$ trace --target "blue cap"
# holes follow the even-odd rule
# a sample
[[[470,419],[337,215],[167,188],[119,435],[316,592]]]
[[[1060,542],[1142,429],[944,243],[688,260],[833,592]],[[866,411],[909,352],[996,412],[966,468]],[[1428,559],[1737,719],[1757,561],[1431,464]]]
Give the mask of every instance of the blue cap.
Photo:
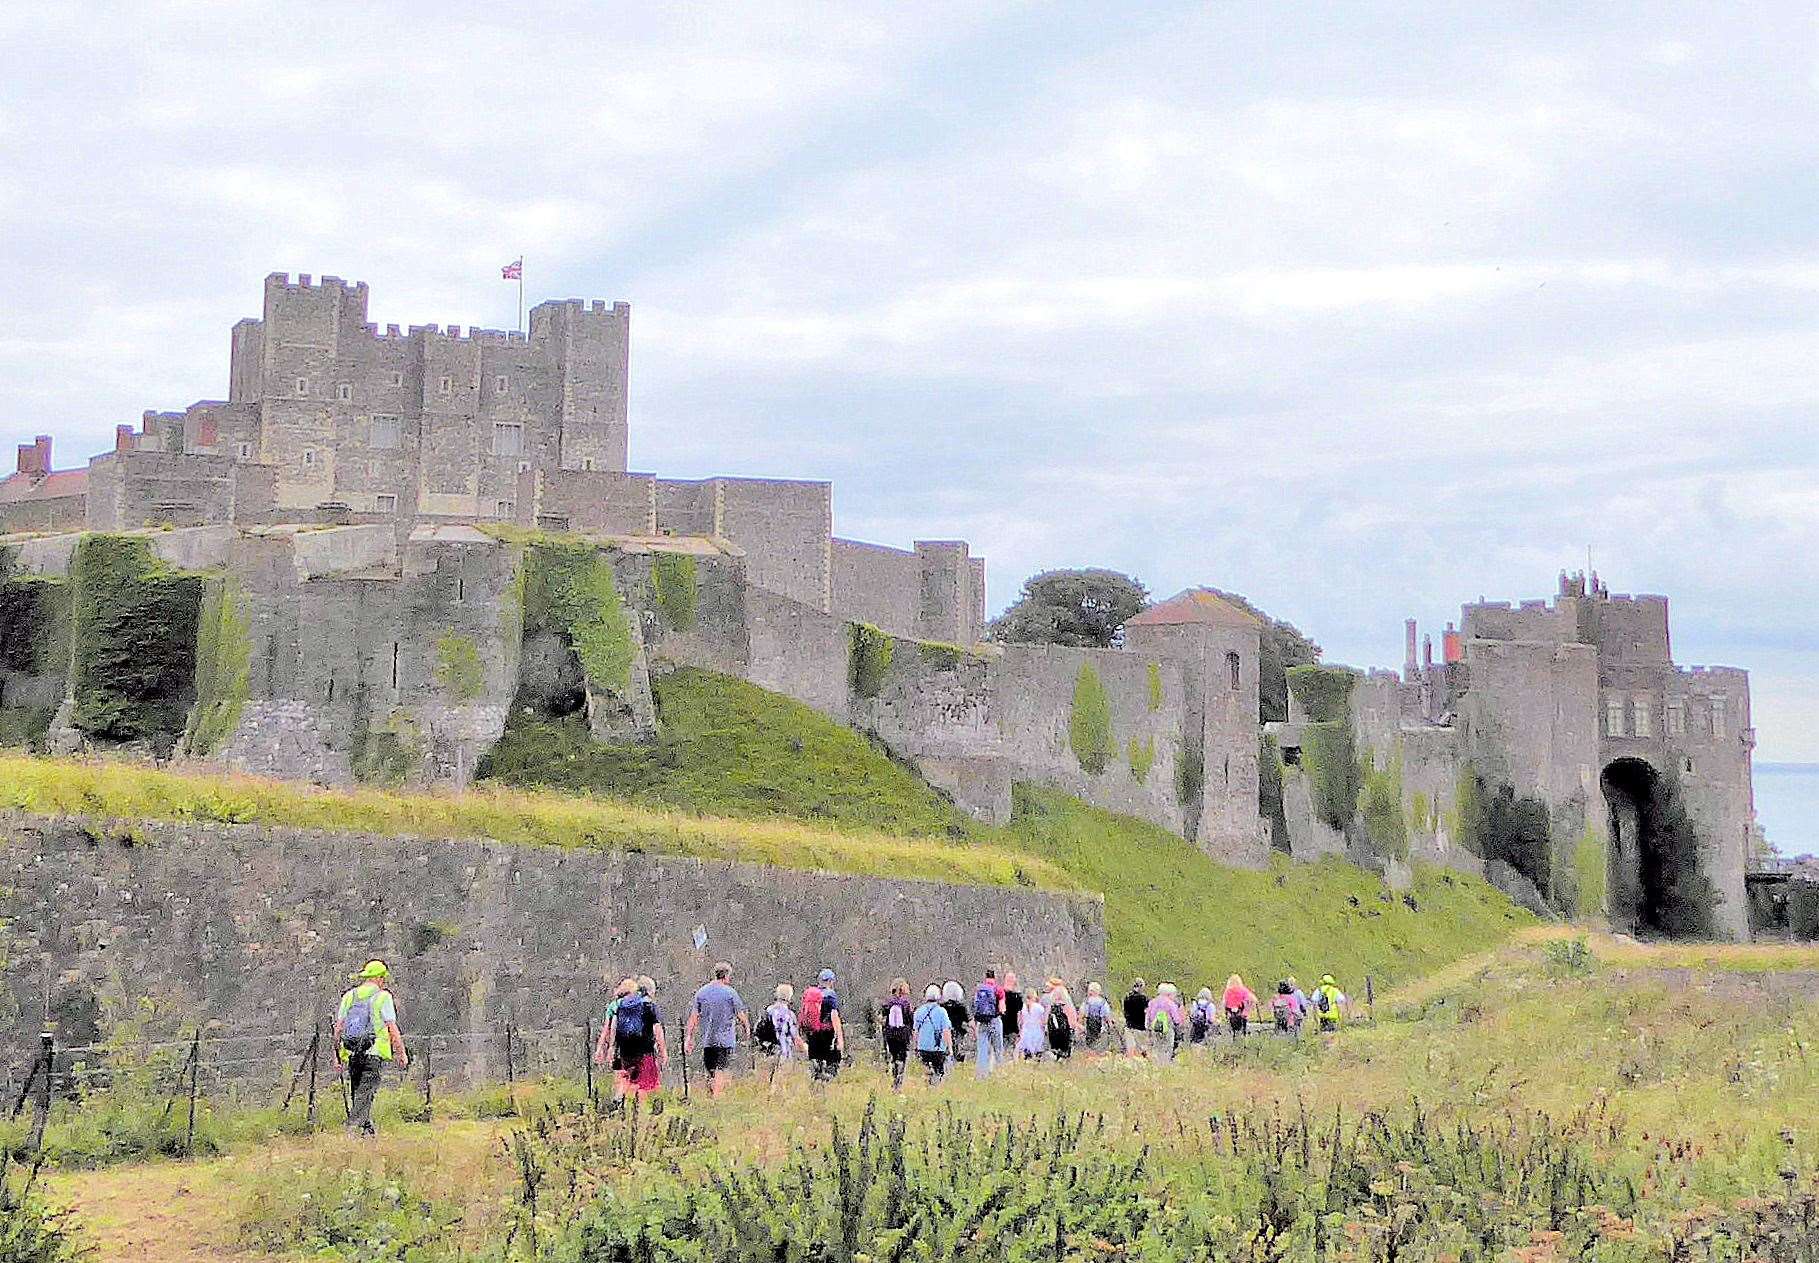
[[[833,970],[829,969],[823,969],[819,975],[819,982],[824,983],[831,983],[835,981],[835,974]]]

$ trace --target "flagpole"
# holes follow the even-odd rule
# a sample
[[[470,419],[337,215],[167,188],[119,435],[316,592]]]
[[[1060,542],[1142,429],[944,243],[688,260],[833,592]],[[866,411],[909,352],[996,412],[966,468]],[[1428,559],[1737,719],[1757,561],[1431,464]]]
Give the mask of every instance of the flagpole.
[[[518,330],[521,335],[525,333],[524,324],[524,293],[523,270],[523,257],[521,256],[519,261],[518,278]]]

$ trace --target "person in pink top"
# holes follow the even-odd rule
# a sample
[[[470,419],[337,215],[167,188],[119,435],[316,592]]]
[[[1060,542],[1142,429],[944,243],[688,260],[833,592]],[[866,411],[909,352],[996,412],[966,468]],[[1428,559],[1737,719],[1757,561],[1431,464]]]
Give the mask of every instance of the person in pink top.
[[[1234,1039],[1243,1036],[1246,1032],[1249,1018],[1256,1014],[1258,1001],[1256,996],[1244,983],[1240,975],[1233,974],[1228,979],[1223,992],[1222,1005],[1230,1029]]]

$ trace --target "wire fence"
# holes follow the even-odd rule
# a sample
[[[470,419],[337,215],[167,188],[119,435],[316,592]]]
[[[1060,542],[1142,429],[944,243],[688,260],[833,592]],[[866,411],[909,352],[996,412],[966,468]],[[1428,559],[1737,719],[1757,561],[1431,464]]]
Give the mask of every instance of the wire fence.
[[[325,1102],[342,1098],[341,1064],[331,1025],[324,1021],[311,1030],[255,1035],[206,1035],[197,1030],[185,1037],[60,1046],[51,1030],[42,1033],[34,1056],[8,1060],[0,1086],[0,1104],[9,1104],[13,1120],[31,1108],[29,1151],[39,1151],[53,1103],[61,1099],[78,1110],[97,1093],[127,1089],[166,1100],[166,1115],[185,1118],[184,1153],[193,1143],[199,1102],[217,1106],[276,1107],[282,1114],[295,1112],[311,1127],[323,1122]],[[610,1089],[611,1073],[594,1063],[601,1029],[593,1022],[528,1028],[509,1022],[499,1028],[410,1034],[405,1040],[409,1063],[394,1085],[421,1097],[421,1115],[428,1118],[439,1095],[486,1086],[507,1086],[560,1080],[578,1084],[592,1104]],[[877,1009],[867,1006],[846,1026],[844,1066],[889,1066]],[[699,1048],[685,1056],[679,1031],[668,1036],[668,1085],[685,1093],[708,1078]],[[746,1040],[723,1069],[735,1076],[775,1073],[775,1060]],[[1201,1047],[1283,1035],[1267,1017],[1236,1033],[1215,1022]],[[1125,1026],[1115,1017],[1096,1044],[1080,1044],[1081,1052],[1117,1053],[1127,1049]],[[1353,1019],[1372,1019],[1374,982],[1365,979],[1364,1007]],[[954,1043],[962,1062],[974,1055],[973,1039],[962,1034]],[[1183,1030],[1175,1055],[1194,1050]],[[1016,1056],[1016,1034],[1006,1033],[1006,1054]],[[1300,1034],[1310,1034],[1319,1022],[1311,1013]],[[1135,1041],[1148,1047],[1146,1032]]]

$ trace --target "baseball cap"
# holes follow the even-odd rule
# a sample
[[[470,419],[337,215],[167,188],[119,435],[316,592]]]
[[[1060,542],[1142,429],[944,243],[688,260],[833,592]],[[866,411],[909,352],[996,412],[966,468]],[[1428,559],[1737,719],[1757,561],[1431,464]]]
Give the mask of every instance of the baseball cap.
[[[835,974],[833,970],[824,968],[819,975],[819,982],[824,983],[830,983],[835,981]]]
[[[357,974],[351,976],[357,980],[366,980],[389,977],[389,969],[383,960],[370,960]]]

